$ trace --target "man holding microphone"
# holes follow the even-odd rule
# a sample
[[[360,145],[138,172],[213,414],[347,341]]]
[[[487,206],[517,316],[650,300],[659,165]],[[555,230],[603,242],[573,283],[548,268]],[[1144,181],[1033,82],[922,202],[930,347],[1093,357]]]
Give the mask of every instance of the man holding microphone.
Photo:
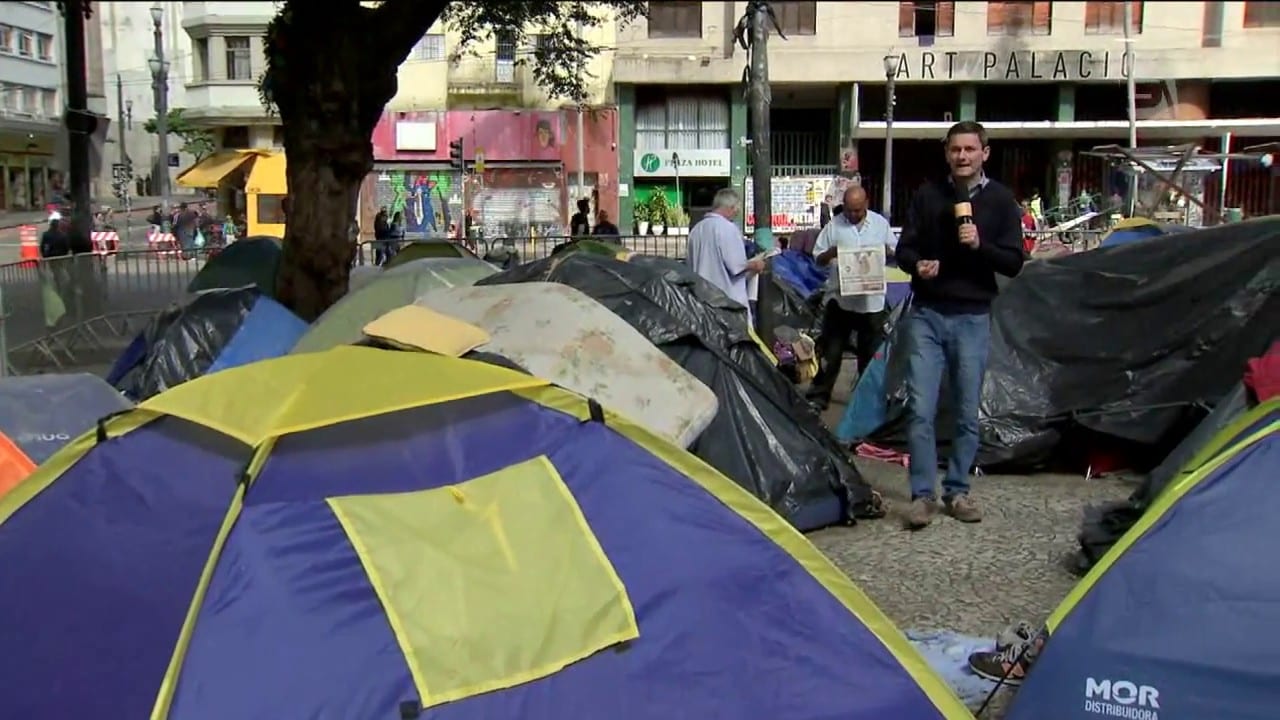
[[[945,377],[954,397],[956,424],[949,462],[941,488],[944,512],[964,523],[980,522],[982,511],[969,495],[969,475],[979,448],[979,410],[990,336],[990,305],[998,293],[995,274],[1014,277],[1023,263],[1021,211],[1011,190],[983,174],[983,165],[990,153],[986,129],[977,122],[963,121],[950,127],[945,140],[945,153],[950,172],[948,178],[926,184],[914,195],[896,252],[899,267],[912,275],[913,304],[907,321],[908,344],[908,442],[912,501],[905,516],[906,527],[916,530],[929,526],[937,510],[937,457],[935,423],[940,387]]]

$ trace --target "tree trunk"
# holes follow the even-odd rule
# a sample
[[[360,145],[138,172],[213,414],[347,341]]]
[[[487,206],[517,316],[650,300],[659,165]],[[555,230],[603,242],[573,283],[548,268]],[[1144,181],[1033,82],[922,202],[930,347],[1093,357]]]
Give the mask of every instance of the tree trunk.
[[[397,91],[397,70],[415,44],[440,15],[446,3],[441,0],[388,0],[375,9],[353,2],[318,3],[289,0],[269,26],[267,39],[268,71],[263,83],[264,94],[278,108],[283,128],[289,198],[283,256],[277,282],[277,298],[305,320],[312,321],[346,293],[351,264],[356,248],[349,238],[349,227],[355,219],[360,185],[373,166],[371,135],[387,104]]]

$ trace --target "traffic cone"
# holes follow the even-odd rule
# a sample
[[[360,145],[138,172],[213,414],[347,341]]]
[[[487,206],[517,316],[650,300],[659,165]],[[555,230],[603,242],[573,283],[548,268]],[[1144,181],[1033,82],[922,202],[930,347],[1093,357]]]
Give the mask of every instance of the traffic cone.
[[[34,267],[40,258],[40,252],[39,243],[37,237],[37,227],[32,225],[25,225],[20,227],[19,231],[20,239],[20,250],[21,268]]]

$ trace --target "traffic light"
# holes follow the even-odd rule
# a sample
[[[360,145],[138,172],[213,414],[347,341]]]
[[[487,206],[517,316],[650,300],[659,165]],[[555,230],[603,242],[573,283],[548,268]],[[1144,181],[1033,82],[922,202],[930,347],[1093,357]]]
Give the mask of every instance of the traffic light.
[[[459,139],[449,143],[450,165],[455,169],[461,170],[465,168],[464,161],[463,140]]]

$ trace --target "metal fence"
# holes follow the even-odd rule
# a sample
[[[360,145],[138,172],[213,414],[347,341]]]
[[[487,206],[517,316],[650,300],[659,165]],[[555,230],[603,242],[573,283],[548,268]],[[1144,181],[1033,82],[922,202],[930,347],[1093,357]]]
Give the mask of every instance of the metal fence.
[[[158,312],[184,297],[187,285],[205,263],[203,252],[186,259],[174,255],[146,250],[120,252],[113,255],[79,255],[36,261],[22,261],[0,265],[0,374],[63,369],[110,362],[135,333]]]

